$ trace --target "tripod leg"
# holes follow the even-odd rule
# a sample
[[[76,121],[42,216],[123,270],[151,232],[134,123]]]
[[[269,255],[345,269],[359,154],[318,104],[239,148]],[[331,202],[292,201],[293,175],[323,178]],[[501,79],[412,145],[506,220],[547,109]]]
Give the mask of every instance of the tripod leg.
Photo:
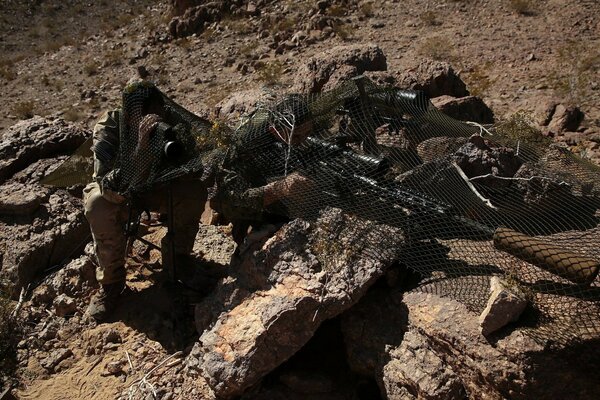
[[[177,282],[177,271],[175,261],[175,249],[174,226],[174,219],[173,198],[172,187],[169,183],[167,191],[168,199],[167,203],[168,221],[168,230],[167,234],[168,240],[169,257],[169,261],[171,265],[171,276],[172,282]]]

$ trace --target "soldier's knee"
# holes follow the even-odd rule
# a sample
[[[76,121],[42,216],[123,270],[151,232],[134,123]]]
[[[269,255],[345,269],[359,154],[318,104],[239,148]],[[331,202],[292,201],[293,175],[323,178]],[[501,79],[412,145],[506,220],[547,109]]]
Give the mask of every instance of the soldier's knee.
[[[105,214],[107,201],[103,198],[100,191],[94,191],[85,196],[84,201],[84,215],[91,223],[95,218],[100,217]]]

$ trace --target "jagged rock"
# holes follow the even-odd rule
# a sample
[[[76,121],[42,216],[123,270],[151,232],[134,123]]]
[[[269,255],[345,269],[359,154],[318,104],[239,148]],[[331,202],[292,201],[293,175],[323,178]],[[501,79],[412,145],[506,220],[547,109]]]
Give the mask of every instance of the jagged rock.
[[[55,350],[47,357],[40,362],[43,367],[49,370],[53,370],[60,362],[74,355],[71,350],[67,348],[68,349],[59,349]]]
[[[466,175],[470,178],[490,174],[494,176],[513,177],[522,164],[522,162],[515,154],[514,150],[511,148],[495,146],[478,135],[471,136],[466,144],[456,151],[453,157],[454,160]]]
[[[211,263],[223,267],[228,267],[231,261],[236,246],[230,235],[226,235],[223,231],[222,227],[207,225],[200,225],[193,250],[195,254],[199,254],[204,262]]]
[[[343,316],[344,341],[347,345],[350,365],[359,371],[375,378],[386,398],[401,398],[406,391],[417,398],[428,399],[463,398],[510,399],[592,398],[600,386],[596,369],[598,362],[590,357],[581,362],[581,347],[559,351],[551,350],[517,330],[493,343],[488,342],[480,332],[477,316],[457,301],[424,293],[404,293],[393,291],[370,294]]]
[[[460,380],[452,368],[448,366],[443,358],[430,349],[429,345],[423,336],[413,331],[407,331],[404,336],[401,345],[397,348],[392,349],[389,353],[391,360],[384,365],[382,372],[382,379],[387,399],[404,399],[405,392],[416,393],[419,399],[446,400],[466,398],[465,392]]]
[[[63,261],[88,237],[89,227],[83,215],[83,206],[81,200],[73,197],[63,191],[57,191],[48,197],[47,201],[40,205],[36,212],[31,215],[0,219],[0,245],[3,249],[2,266],[0,270],[0,276],[13,282],[18,292],[22,286],[26,286],[40,271],[53,266]]]
[[[77,310],[77,305],[74,299],[64,294],[62,294],[54,299],[53,303],[56,315],[62,317],[72,314]]]
[[[53,292],[60,294],[64,294],[68,296],[79,298],[86,291],[98,285],[95,278],[95,267],[90,257],[85,254],[67,264],[65,267],[61,268],[51,280],[47,284]]]
[[[4,181],[17,172],[40,159],[52,157],[62,154],[69,154],[82,144],[91,133],[61,119],[51,120],[42,117],[36,116],[30,119],[20,122],[5,130],[1,136],[0,147],[0,183]]]
[[[555,112],[557,106],[557,102],[553,99],[546,99],[539,102],[534,112],[535,122],[540,126],[548,126]]]
[[[336,316],[355,303],[394,260],[404,240],[400,230],[345,215],[336,209],[326,209],[315,223],[295,219],[282,228],[254,253],[251,248],[242,253],[248,255],[232,266],[231,276],[221,282],[213,295],[196,307],[197,328],[202,334],[187,360],[188,368],[195,370],[205,378],[217,396],[226,398],[238,395],[296,352],[310,339],[322,321]]]
[[[498,277],[492,277],[490,285],[490,297],[485,308],[479,317],[479,321],[481,326],[481,332],[485,337],[512,322],[517,321],[527,304],[525,297],[521,290],[514,286],[510,287]]]
[[[400,73],[395,78],[397,86],[402,88],[416,90],[421,90],[425,92],[429,98],[433,98],[445,95],[461,98],[461,97],[470,96],[465,84],[456,73],[450,64],[446,62],[436,61],[427,59],[420,62],[418,66]]]
[[[555,133],[559,133],[567,131],[576,131],[584,118],[584,114],[577,106],[566,106],[562,104],[558,104],[555,109],[551,120],[548,126],[549,130]]]
[[[171,36],[175,38],[181,38],[189,36],[195,33],[200,33],[211,23],[220,20],[224,11],[226,10],[230,2],[226,1],[216,2],[217,1],[199,5],[185,9],[183,15],[174,17],[169,23],[168,29]]]
[[[361,74],[367,71],[383,71],[387,69],[387,65],[386,58],[382,50],[376,45],[372,44],[362,45],[338,46],[324,52],[312,58],[298,71],[293,90],[300,93],[314,93],[333,88],[341,81]]]
[[[445,114],[458,120],[476,122],[482,124],[489,124],[494,123],[494,115],[492,111],[479,97],[473,96],[469,96],[458,98],[446,95],[431,99],[433,104],[433,105]]]

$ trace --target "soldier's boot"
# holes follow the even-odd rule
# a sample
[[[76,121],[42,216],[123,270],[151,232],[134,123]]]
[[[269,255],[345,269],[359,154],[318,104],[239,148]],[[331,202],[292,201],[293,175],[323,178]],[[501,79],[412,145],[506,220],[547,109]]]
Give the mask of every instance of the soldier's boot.
[[[100,289],[92,298],[87,310],[88,315],[96,321],[101,322],[105,320],[115,309],[118,303],[119,298],[126,288],[125,282],[119,282],[115,283],[102,285]]]

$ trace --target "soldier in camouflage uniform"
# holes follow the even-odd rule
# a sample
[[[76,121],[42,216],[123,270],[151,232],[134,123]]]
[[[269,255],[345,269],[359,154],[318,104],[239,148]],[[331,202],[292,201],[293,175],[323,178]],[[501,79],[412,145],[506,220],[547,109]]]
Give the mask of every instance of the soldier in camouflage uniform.
[[[281,200],[290,198],[309,189],[312,185],[307,178],[297,173],[286,174],[282,164],[273,161],[284,159],[289,145],[300,145],[314,130],[307,103],[300,96],[290,96],[275,107],[275,113],[287,113],[294,118],[294,128],[273,122],[268,110],[258,110],[240,129],[237,142],[230,146],[224,161],[217,175],[217,194],[211,201],[211,206],[233,224],[232,235],[239,247],[246,236],[250,227],[256,229],[264,223],[280,223],[288,220],[289,212]]]
[[[113,167],[118,153],[120,142],[120,124],[128,123],[121,108],[104,114],[95,126],[93,133],[94,169],[93,182],[87,185],[84,191],[85,215],[90,225],[97,259],[96,279],[101,286],[100,290],[91,300],[88,312],[91,317],[99,321],[103,320],[117,304],[120,295],[126,287],[125,282],[126,275],[125,262],[127,242],[125,228],[129,211],[129,202],[121,195],[112,189],[114,180],[118,179],[117,172]],[[177,179],[170,183],[173,196],[176,262],[181,260],[191,253],[207,194],[206,187],[198,180],[187,177]],[[141,152],[144,146],[152,136],[159,122],[164,121],[169,123],[169,115],[165,111],[162,95],[157,89],[153,90],[151,84],[144,82],[150,88],[148,96],[144,100],[142,117],[139,127],[130,127],[129,132],[138,132],[138,148]],[[167,192],[165,185],[137,194],[135,207],[142,210],[165,211],[167,203]],[[162,247],[163,265],[170,258],[165,253],[168,247],[163,239]],[[126,162],[134,164],[140,160],[132,159]]]

